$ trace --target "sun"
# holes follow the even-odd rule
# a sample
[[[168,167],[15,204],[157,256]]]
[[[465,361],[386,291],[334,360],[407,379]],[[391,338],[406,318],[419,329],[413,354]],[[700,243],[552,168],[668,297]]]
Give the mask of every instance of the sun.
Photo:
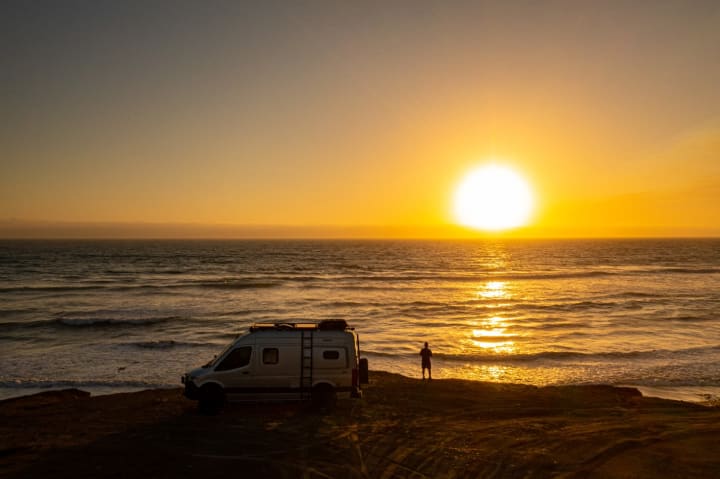
[[[496,164],[487,164],[474,169],[465,176],[455,191],[454,202],[454,212],[456,220],[459,224],[481,230],[498,232],[523,226],[529,222],[534,203],[533,197],[530,187],[525,179],[509,167]]]

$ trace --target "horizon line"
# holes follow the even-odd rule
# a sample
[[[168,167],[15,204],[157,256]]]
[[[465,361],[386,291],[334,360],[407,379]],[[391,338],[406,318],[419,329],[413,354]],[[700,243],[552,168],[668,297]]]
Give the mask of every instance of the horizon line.
[[[0,240],[83,240],[169,240],[173,239],[184,240],[344,240],[405,240],[516,239],[667,239],[720,238],[720,229],[653,227],[635,228],[620,226],[601,228],[544,228],[532,226],[501,232],[479,231],[453,224],[420,225],[305,225],[196,223],[124,222],[102,221],[65,221],[0,219]]]

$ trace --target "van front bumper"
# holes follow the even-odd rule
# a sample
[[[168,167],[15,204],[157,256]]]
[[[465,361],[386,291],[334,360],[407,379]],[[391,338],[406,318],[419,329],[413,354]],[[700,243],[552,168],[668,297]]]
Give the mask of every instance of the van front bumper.
[[[199,389],[194,383],[194,382],[189,379],[187,375],[184,375],[181,380],[184,385],[184,396],[191,400],[195,400],[199,399]]]

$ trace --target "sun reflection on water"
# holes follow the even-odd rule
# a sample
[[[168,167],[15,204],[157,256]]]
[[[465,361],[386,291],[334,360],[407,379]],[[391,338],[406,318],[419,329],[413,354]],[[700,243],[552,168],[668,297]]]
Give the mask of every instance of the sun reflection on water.
[[[494,316],[484,320],[481,324],[487,328],[502,328],[503,330],[508,327],[504,319],[498,316]]]
[[[510,354],[516,351],[515,342],[512,338],[517,336],[507,332],[508,327],[503,318],[495,316],[486,319],[480,323],[481,328],[473,329],[471,342],[474,347],[500,354]]]
[[[507,283],[502,281],[491,281],[486,283],[478,293],[477,293],[479,297],[489,299],[509,298],[511,296],[507,290]]]
[[[498,342],[494,340],[493,341],[479,340],[473,340],[472,343],[474,346],[500,354],[510,354],[515,352],[515,345],[514,341],[507,340]]]
[[[495,381],[506,382],[512,374],[512,368],[499,365],[485,365],[479,366],[466,364],[464,369],[458,372],[458,376],[464,379],[478,380],[483,381]]]
[[[469,329],[458,330],[460,347],[463,354],[500,355],[505,356],[517,353],[516,341],[519,335],[509,331],[513,320],[496,315],[487,317],[477,317],[467,322]],[[504,281],[489,281],[477,287],[472,294],[483,302],[482,309],[486,310],[490,308],[500,306],[496,301],[512,297],[509,291],[509,283]],[[494,376],[486,371],[481,375],[485,377]],[[498,370],[497,374],[502,375]]]

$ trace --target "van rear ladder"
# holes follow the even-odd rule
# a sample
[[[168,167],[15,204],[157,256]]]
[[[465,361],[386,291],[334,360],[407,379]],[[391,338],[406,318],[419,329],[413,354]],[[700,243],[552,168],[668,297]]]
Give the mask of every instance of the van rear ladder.
[[[313,380],[313,341],[314,331],[309,329],[307,330],[303,329],[301,332],[301,370],[300,381],[301,399],[311,399]]]

